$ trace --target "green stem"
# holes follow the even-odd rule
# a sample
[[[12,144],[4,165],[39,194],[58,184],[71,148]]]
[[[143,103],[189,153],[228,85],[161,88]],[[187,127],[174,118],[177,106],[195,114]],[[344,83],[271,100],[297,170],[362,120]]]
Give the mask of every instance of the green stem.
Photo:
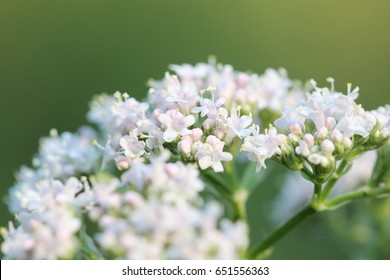
[[[317,200],[318,199],[319,199],[321,195],[322,188],[322,184],[315,184],[314,189],[314,194]]]
[[[294,228],[307,217],[317,212],[311,205],[308,205],[294,216],[281,227],[278,229],[267,238],[257,245],[250,251],[248,255],[250,259],[256,259],[258,255],[259,255],[263,252],[269,248],[280,239],[285,236],[288,232]]]
[[[242,219],[242,220],[246,219],[246,204],[248,196],[248,191],[244,189],[239,189],[234,193],[233,198],[234,203],[236,212],[236,219]]]
[[[340,206],[344,204],[361,198],[368,197],[374,197],[390,193],[390,188],[388,187],[382,187],[374,189],[367,187],[363,187],[363,188],[344,194],[328,200],[324,203],[327,208],[335,208]]]
[[[215,174],[215,175],[211,173],[207,172],[206,172],[202,174],[212,183],[213,183],[213,186],[215,186],[219,192],[225,196],[231,196],[232,194],[231,190],[226,187],[226,183],[223,179],[219,178],[219,176]]]
[[[231,184],[231,188],[232,190],[236,190],[240,188],[237,174],[236,169],[234,165],[234,161],[232,160],[228,162],[226,162],[225,167],[225,172],[227,175],[229,179],[229,183]]]
[[[213,182],[213,186],[225,200],[228,204],[229,203],[233,211],[233,215],[232,220],[235,221],[239,219],[244,219],[245,217],[245,199],[244,202],[241,198],[239,190],[234,192],[233,192],[225,186],[226,183],[215,175],[205,172],[204,175],[212,184]]]
[[[306,218],[311,215],[317,212],[325,210],[329,210],[334,209],[347,203],[355,200],[367,197],[375,197],[386,194],[390,194],[390,187],[387,186],[374,189],[367,187],[362,188],[339,196],[326,201],[318,207],[312,205],[308,205],[294,216],[281,227],[274,232],[268,237],[266,239],[259,243],[249,252],[248,257],[252,259],[256,258],[263,252],[269,248],[280,239],[284,236]]]
[[[338,180],[345,172],[345,168],[347,167],[349,163],[347,160],[343,159],[340,164],[336,171],[326,185],[322,191],[321,198],[320,196],[321,201],[324,201],[328,196],[331,191]]]

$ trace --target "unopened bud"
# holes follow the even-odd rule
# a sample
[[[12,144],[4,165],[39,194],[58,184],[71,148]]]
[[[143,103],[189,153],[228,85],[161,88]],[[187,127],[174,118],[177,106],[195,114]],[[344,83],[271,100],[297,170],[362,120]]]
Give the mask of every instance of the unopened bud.
[[[311,134],[305,134],[304,139],[307,144],[310,150],[314,145],[314,136]]]
[[[327,137],[329,131],[328,130],[326,127],[322,127],[318,132],[317,130],[316,137],[316,138],[323,139]]]
[[[337,144],[341,143],[343,140],[343,136],[341,132],[338,130],[336,129],[332,131],[331,137],[332,141]]]
[[[288,138],[291,142],[298,143],[299,139],[300,138],[296,135],[291,133],[288,135]]]
[[[215,136],[221,140],[224,138],[225,134],[223,130],[218,128],[216,128],[214,134],[215,132]]]
[[[328,139],[324,139],[326,140],[322,141],[321,145],[321,149],[324,154],[324,155],[329,156],[334,152],[335,148],[335,146],[333,142]]]
[[[315,165],[317,165],[321,163],[322,157],[322,156],[316,153],[312,154],[308,157],[309,162]]]
[[[120,156],[115,159],[116,165],[119,170],[124,170],[129,168],[129,163],[127,158],[123,156]]]
[[[336,120],[332,117],[327,117],[325,123],[326,127],[330,130],[331,130],[335,127],[336,123]]]
[[[346,137],[344,137],[342,142],[344,146],[344,147],[348,149],[352,147],[352,140],[350,138]]]
[[[191,139],[193,142],[200,141],[201,138],[203,134],[203,132],[200,128],[196,128],[192,130],[190,135]]]
[[[182,140],[178,143],[178,150],[183,154],[186,156],[190,155],[192,147],[192,142],[191,137],[187,136],[184,136]]]
[[[288,127],[289,131],[294,134],[297,135],[302,135],[302,130],[299,124],[297,123],[292,123],[294,124],[290,124]]]

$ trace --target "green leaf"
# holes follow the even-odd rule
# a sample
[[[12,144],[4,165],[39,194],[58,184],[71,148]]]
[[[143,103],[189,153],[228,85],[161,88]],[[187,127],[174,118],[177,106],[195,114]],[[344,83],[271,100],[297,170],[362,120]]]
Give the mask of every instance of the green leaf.
[[[92,259],[90,260],[104,259],[103,255],[101,253],[95,244],[92,238],[87,234],[85,226],[83,227],[82,227],[79,233],[79,236],[82,243],[81,253],[81,257],[84,259]]]

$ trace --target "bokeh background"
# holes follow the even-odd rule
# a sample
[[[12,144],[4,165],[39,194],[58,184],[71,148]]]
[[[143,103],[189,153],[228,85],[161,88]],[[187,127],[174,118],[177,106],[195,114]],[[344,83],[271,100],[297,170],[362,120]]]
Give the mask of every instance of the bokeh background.
[[[73,1],[22,1],[0,0],[0,194],[2,198],[0,224],[4,226],[10,218],[5,203],[6,190],[14,183],[14,174],[21,165],[30,165],[32,156],[37,150],[39,138],[46,135],[51,128],[74,131],[84,123],[89,101],[93,95],[103,92],[112,93],[119,89],[141,99],[147,93],[146,82],[149,78],[161,78],[170,63],[194,63],[206,60],[209,55],[215,55],[219,61],[231,64],[239,70],[250,70],[261,73],[268,67],[286,67],[290,77],[304,80],[312,78],[324,84],[327,76],[335,77],[337,89],[343,89],[348,81],[361,88],[360,102],[368,109],[390,102],[388,87],[390,68],[390,2],[385,0],[325,1],[306,0],[286,1],[212,0],[184,1],[160,0],[106,1],[93,0]],[[366,201],[341,212],[324,213],[307,221],[278,244],[272,258],[329,259],[360,258],[380,258],[377,237],[364,235],[365,230],[354,233],[364,242],[348,247],[338,233],[329,226],[329,221],[347,211],[354,213],[354,209],[368,206]],[[279,173],[275,170],[273,176],[255,191],[248,205],[254,241],[262,238],[269,228],[269,205],[277,190]],[[357,216],[358,223],[370,226],[371,218]]]

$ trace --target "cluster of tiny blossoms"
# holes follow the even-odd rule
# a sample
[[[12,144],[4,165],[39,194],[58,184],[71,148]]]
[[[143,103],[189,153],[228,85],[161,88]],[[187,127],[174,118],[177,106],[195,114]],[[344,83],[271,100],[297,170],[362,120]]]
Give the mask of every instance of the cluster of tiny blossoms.
[[[225,100],[225,107],[230,108],[238,106],[246,113],[251,113],[255,116],[264,112],[272,113],[277,115],[282,112],[285,106],[292,105],[303,96],[304,92],[301,82],[289,80],[285,69],[273,70],[275,69],[267,69],[263,75],[237,71],[230,65],[218,64],[211,60],[209,63],[199,63],[193,66],[188,64],[180,65],[171,65],[169,69],[176,73],[174,77],[167,74],[163,80],[159,81],[151,81],[152,88],[150,92],[149,102],[159,107],[171,108],[171,99],[191,101],[188,103],[182,103],[182,107],[191,106],[197,100],[191,97],[194,89],[199,90],[206,89],[211,85],[215,87],[215,99],[222,98]],[[184,90],[182,96],[174,96],[177,91],[176,81],[180,81],[181,85]]]
[[[359,105],[355,101],[358,96],[358,88],[351,90],[352,85],[348,84],[348,91],[346,95],[335,91],[333,85],[333,79],[327,79],[332,84],[331,88],[319,88],[313,80],[312,82],[314,90],[306,95],[303,99],[294,106],[286,107],[281,117],[262,134],[258,126],[252,128],[251,135],[245,138],[242,150],[247,152],[249,159],[256,161],[259,170],[265,166],[265,161],[271,158],[286,165],[290,169],[302,171],[305,177],[316,184],[321,184],[327,181],[334,172],[338,161],[344,159],[349,162],[365,151],[376,149],[388,141],[390,134],[390,106],[382,107],[372,111],[366,111]]]
[[[333,172],[337,161],[345,157],[351,159],[366,150],[375,149],[389,140],[389,106],[368,112],[355,103],[357,88],[344,95],[331,89],[314,87],[314,92],[306,93],[302,87],[288,78],[285,70],[268,70],[262,75],[237,72],[229,65],[221,65],[210,62],[194,65],[172,65],[171,70],[177,75],[166,74],[162,80],[152,82],[146,101],[141,103],[127,94],[118,92],[111,96],[103,94],[94,98],[87,117],[97,128],[83,127],[76,133],[65,132],[59,135],[54,129],[40,144],[39,153],[33,158],[33,168],[23,167],[17,175],[17,182],[10,192],[9,203],[11,212],[15,214],[16,224],[10,223],[8,230],[3,230],[4,241],[0,247],[6,259],[56,259],[79,258],[146,259],[233,259],[243,257],[248,243],[247,226],[241,215],[229,220],[219,201],[212,201],[205,191],[214,182],[204,182],[210,172],[224,172],[226,164],[235,159],[240,144],[250,159],[257,161],[259,170],[265,166],[265,160],[272,158],[294,170],[300,170],[313,181],[325,182]],[[277,118],[276,123],[263,133],[258,124],[272,123]]]
[[[151,101],[154,94],[152,89],[146,102],[139,102],[126,94],[100,95],[92,101],[88,119],[99,127],[97,131],[89,127],[83,127],[75,133],[51,131],[50,136],[43,139],[40,144],[39,153],[34,157],[33,168],[23,167],[17,175],[17,182],[10,192],[9,205],[16,218],[15,227],[11,222],[8,230],[3,231],[4,241],[1,248],[5,258],[18,259],[84,258],[90,243],[97,247],[92,251],[94,257],[127,258],[239,258],[247,243],[246,225],[241,221],[230,221],[223,217],[223,212],[218,203],[204,201],[201,196],[204,186],[200,178],[198,169],[212,169],[218,173],[224,170],[222,162],[232,160],[233,156],[229,149],[233,142],[250,135],[248,127],[253,123],[250,114],[241,116],[239,107],[227,106],[226,98],[218,95],[219,91],[207,85],[201,90],[187,81],[182,85],[177,76],[166,76],[165,87],[158,87],[167,97],[159,104]],[[94,234],[86,229],[86,219],[96,222],[99,229]],[[84,238],[89,231],[90,242]]]

